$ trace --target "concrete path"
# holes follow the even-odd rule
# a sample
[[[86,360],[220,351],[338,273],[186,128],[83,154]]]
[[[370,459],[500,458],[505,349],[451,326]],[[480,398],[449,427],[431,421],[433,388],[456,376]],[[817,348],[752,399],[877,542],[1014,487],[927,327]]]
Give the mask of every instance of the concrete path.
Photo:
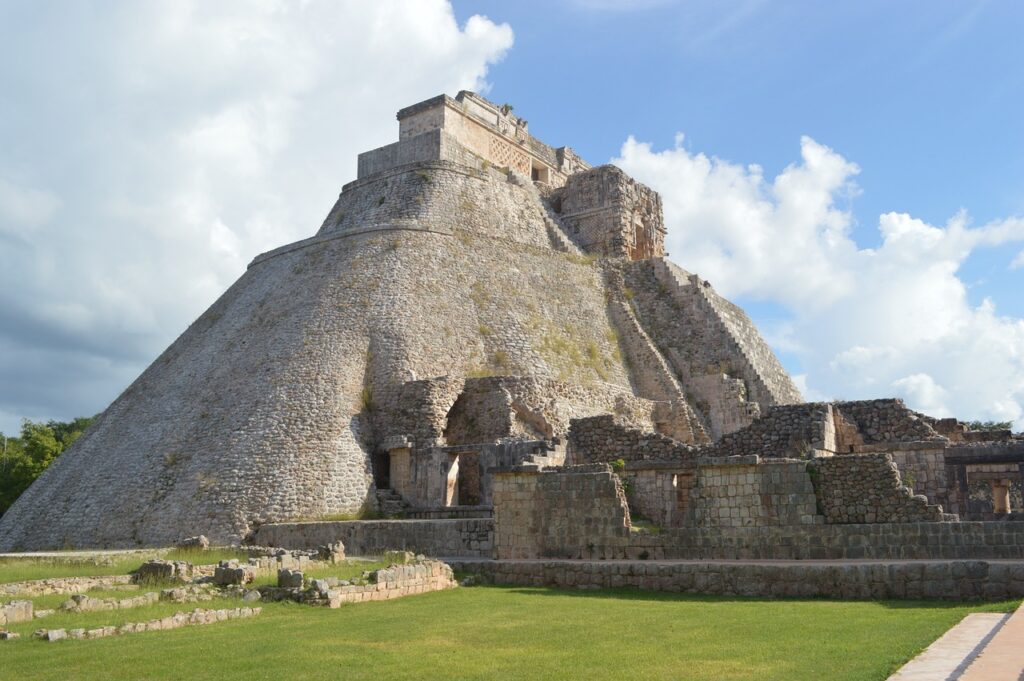
[[[1024,604],[996,631],[994,636],[960,678],[964,681],[1018,681],[1024,678]]]
[[[962,674],[997,633],[1004,623],[1011,617],[1007,614],[991,613],[974,613],[967,616],[933,643],[928,648],[889,677],[888,681],[952,681],[963,678]]]

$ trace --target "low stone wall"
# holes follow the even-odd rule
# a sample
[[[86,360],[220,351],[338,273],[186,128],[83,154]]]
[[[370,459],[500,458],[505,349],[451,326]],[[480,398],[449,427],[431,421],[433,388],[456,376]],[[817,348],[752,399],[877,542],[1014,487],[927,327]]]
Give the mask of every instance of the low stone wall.
[[[493,542],[493,522],[489,517],[446,520],[385,520],[363,521],[331,521],[269,524],[259,527],[254,540],[261,545],[285,547],[291,549],[314,549],[319,546],[342,540],[349,556],[377,555],[392,549],[404,550],[435,557],[491,557]]]
[[[866,562],[850,563],[776,563],[633,561],[481,561],[459,560],[451,563],[456,570],[477,575],[482,581],[507,585],[595,588],[629,587],[648,590],[731,596],[861,599],[893,599],[998,600],[1024,597],[1024,562],[959,561]]]
[[[916,495],[902,483],[897,467],[888,453],[840,455],[815,460],[807,466],[815,485],[819,507],[827,523],[842,524],[877,523],[937,522],[944,519],[941,507],[929,504],[925,495]]]
[[[590,558],[611,557],[625,548],[629,541],[630,519],[626,497],[619,479],[606,464],[592,464],[538,472],[534,469],[514,469],[493,472],[493,489],[495,513],[494,552],[496,558],[532,558],[539,557]]]
[[[35,632],[33,637],[51,642],[69,638],[76,639],[92,639],[134,633],[169,630],[187,626],[204,625],[232,619],[247,618],[259,615],[263,608],[241,607],[241,608],[213,610],[197,609],[190,612],[180,612],[170,616],[145,622],[129,623],[119,626],[106,626],[88,630],[84,629],[42,629]]]
[[[106,589],[130,584],[132,580],[131,575],[113,575],[113,576],[56,578],[0,584],[0,597],[17,596],[36,596],[54,594],[78,594],[94,589]]]
[[[342,586],[325,591],[325,595],[328,607],[335,608],[347,603],[386,600],[412,595],[458,587],[451,567],[447,564],[439,561],[424,561],[417,563],[402,565],[395,565],[373,572],[374,584]]]
[[[97,599],[84,594],[77,594],[61,605],[59,609],[63,611],[78,612],[110,611],[115,610],[131,609],[139,607],[145,607],[157,603],[160,599],[160,595],[155,592],[149,592],[123,599],[112,598],[104,599]]]

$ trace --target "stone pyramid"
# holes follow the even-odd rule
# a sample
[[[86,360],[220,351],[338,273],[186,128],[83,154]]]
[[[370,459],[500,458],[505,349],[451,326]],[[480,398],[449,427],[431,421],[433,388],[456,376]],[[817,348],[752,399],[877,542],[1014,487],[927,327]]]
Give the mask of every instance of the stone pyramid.
[[[0,519],[0,550],[160,545],[203,532],[218,542],[240,541],[262,523],[378,509],[384,489],[402,477],[404,506],[425,509],[446,506],[444,480],[430,479],[434,459],[416,452],[487,442],[513,464],[541,454],[556,462],[571,418],[607,414],[689,444],[711,441],[751,423],[766,407],[802,401],[799,392],[745,314],[700,279],[666,260],[660,196],[613,166],[591,167],[567,147],[553,148],[529,135],[526,121],[468,91],[454,97],[440,96],[399,111],[400,141],[359,156],[357,179],[347,185],[315,236],[257,256],[245,273],[112,403],[82,437]]]

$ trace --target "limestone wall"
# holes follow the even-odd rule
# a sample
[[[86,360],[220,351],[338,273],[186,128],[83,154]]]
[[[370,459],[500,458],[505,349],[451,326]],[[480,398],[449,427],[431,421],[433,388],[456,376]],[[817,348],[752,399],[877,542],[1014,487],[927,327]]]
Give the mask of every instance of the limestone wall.
[[[825,520],[818,514],[815,489],[807,472],[805,461],[775,461],[759,463],[754,459],[748,462],[723,461],[699,464],[690,502],[693,514],[693,525],[703,528],[738,527],[760,527],[774,525],[803,525],[820,524]]]
[[[693,458],[696,448],[652,432],[646,432],[622,423],[612,413],[586,418],[574,419],[571,423],[568,435],[567,462],[574,464],[605,463],[621,459],[625,461],[668,460],[684,460]]]
[[[827,427],[830,416],[829,404],[824,403],[807,403],[772,407],[750,426],[726,435],[712,446],[705,449],[703,455],[721,457],[754,455],[766,458],[805,458],[825,448]]]
[[[374,583],[363,585],[338,586],[327,591],[327,606],[333,608],[341,607],[343,604],[396,599],[407,596],[454,588],[458,586],[450,566],[440,561],[423,561],[411,564],[394,565],[372,572]]]
[[[576,558],[613,557],[613,547],[623,547],[628,543],[630,528],[629,510],[619,479],[605,465],[590,465],[542,472],[515,470],[495,472],[493,480],[494,515],[494,554],[496,558],[526,558],[549,557]]]
[[[660,194],[632,179],[616,166],[605,165],[571,175],[567,178],[563,187],[552,194],[551,199],[563,222],[570,226],[569,232],[574,241],[588,253],[638,260],[663,255],[665,231]]]
[[[992,562],[979,560],[842,564],[817,563],[803,564],[762,564],[687,562],[510,561],[453,561],[454,569],[478,575],[483,581],[498,584],[568,588],[615,588],[628,587],[651,590],[728,596],[860,599],[940,599],[956,601],[1015,599],[1024,596],[1024,564],[1017,562]]]
[[[257,531],[254,540],[257,544],[295,549],[313,549],[341,540],[345,546],[347,555],[356,556],[379,555],[388,550],[406,550],[434,557],[491,557],[493,522],[488,517],[479,519],[429,520],[322,521],[317,522],[263,524]]]
[[[903,485],[897,467],[888,453],[844,455],[814,460],[809,466],[821,511],[827,523],[899,523],[943,520],[942,508],[930,504],[924,495],[916,495]]]

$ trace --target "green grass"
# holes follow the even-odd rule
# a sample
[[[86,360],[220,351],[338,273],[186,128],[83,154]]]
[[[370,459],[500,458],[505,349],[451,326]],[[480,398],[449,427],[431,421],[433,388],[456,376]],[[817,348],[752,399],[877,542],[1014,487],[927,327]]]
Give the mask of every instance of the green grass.
[[[213,548],[208,550],[188,549],[154,550],[152,554],[135,554],[123,557],[103,558],[99,563],[84,561],[72,554],[67,562],[51,558],[35,560],[22,558],[10,559],[0,559],[0,583],[78,576],[100,576],[126,574],[136,569],[147,559],[158,557],[169,560],[182,560],[198,564],[214,564],[222,560],[236,559],[247,560],[249,556],[245,551]]]
[[[881,680],[971,611],[1008,611],[1017,603],[983,605],[907,602],[848,602],[817,600],[765,600],[690,596],[622,590],[584,592],[531,588],[474,587],[330,610],[288,603],[268,604],[257,619],[88,641],[69,641],[52,644],[23,640],[0,644],[0,657],[5,674],[18,679],[371,679],[565,679],[780,679]],[[141,611],[89,614],[93,626],[113,623],[111,615],[138,617]],[[190,606],[167,606],[169,612]]]

